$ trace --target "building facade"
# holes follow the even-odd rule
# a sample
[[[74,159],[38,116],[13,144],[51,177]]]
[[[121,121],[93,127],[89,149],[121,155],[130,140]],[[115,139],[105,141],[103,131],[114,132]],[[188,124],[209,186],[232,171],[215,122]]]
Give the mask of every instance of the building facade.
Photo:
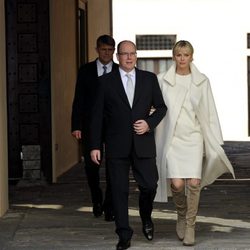
[[[244,141],[250,139],[250,56],[250,17],[248,11],[250,4],[248,0],[233,0],[229,1],[225,0],[211,1],[207,0],[158,0],[154,1],[150,0],[137,1],[129,0],[113,0],[113,34],[117,41],[125,39],[129,39],[137,43],[138,49],[138,57],[140,62],[146,69],[154,71],[165,70],[171,62],[171,52],[172,42],[183,39],[188,40],[194,45],[194,62],[200,70],[208,76],[210,80],[221,123],[224,140],[233,140]],[[125,17],[129,14],[129,18]]]
[[[1,141],[0,150],[0,217],[8,210],[8,183],[24,179],[44,180],[50,183],[58,181],[56,178],[80,161],[79,145],[71,135],[71,110],[78,68],[81,64],[94,59],[96,55],[95,50],[96,38],[102,34],[112,34],[112,0],[106,0],[7,0],[0,0],[1,39],[0,58],[0,93],[1,97],[0,118],[0,137]]]

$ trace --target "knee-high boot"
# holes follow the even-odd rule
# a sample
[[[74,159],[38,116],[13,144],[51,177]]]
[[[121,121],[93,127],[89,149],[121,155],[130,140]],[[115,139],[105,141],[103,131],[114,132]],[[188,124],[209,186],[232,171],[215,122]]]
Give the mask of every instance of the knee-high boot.
[[[185,192],[185,188],[178,192],[171,184],[172,195],[173,193],[173,199],[177,212],[177,216],[176,231],[177,235],[180,240],[183,240],[185,232],[186,220],[186,214],[187,208]]]
[[[200,194],[200,185],[197,186],[187,185],[187,205],[186,222],[185,237],[184,235],[183,245],[187,246],[191,246],[194,245],[195,241],[195,227],[196,217],[198,210]]]

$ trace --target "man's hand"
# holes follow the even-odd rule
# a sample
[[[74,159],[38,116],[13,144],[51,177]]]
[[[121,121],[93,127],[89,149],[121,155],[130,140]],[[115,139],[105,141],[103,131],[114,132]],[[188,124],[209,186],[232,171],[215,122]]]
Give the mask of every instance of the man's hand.
[[[92,150],[90,153],[92,161],[99,165],[100,165],[101,157],[101,155],[100,150]]]
[[[80,130],[76,130],[72,132],[72,136],[79,140],[80,139],[82,139],[81,131]]]
[[[133,128],[134,126],[134,132],[135,130],[136,134],[141,135],[149,131],[149,127],[146,121],[144,120],[138,120],[134,123]]]

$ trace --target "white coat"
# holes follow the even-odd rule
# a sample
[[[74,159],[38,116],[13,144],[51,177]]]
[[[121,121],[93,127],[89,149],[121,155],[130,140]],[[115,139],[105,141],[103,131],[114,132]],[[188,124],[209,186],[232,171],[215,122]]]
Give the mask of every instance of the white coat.
[[[224,173],[229,172],[234,176],[234,170],[221,145],[223,145],[223,140],[218,116],[209,80],[205,75],[200,72],[192,62],[190,66],[192,80],[190,92],[191,104],[192,104],[198,120],[199,120],[204,141],[204,157],[203,161],[201,186],[203,187],[212,183],[220,176]],[[179,113],[188,89],[183,86],[177,86],[175,82],[176,64],[174,63],[167,72],[158,75],[159,84],[163,94],[164,100],[168,108],[167,114],[166,115],[156,129],[155,137],[157,150],[157,165],[159,176],[158,186],[155,201],[162,202],[166,202],[168,194],[170,194],[167,183],[167,165],[166,160],[168,156],[169,147],[171,143]]]

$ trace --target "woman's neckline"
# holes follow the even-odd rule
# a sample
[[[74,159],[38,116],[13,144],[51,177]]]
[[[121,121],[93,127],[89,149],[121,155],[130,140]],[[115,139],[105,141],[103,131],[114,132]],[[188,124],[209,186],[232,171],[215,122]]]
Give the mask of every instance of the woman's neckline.
[[[191,73],[179,74],[181,73],[176,73],[176,75],[180,76],[184,77],[182,76],[187,76],[191,75]]]

